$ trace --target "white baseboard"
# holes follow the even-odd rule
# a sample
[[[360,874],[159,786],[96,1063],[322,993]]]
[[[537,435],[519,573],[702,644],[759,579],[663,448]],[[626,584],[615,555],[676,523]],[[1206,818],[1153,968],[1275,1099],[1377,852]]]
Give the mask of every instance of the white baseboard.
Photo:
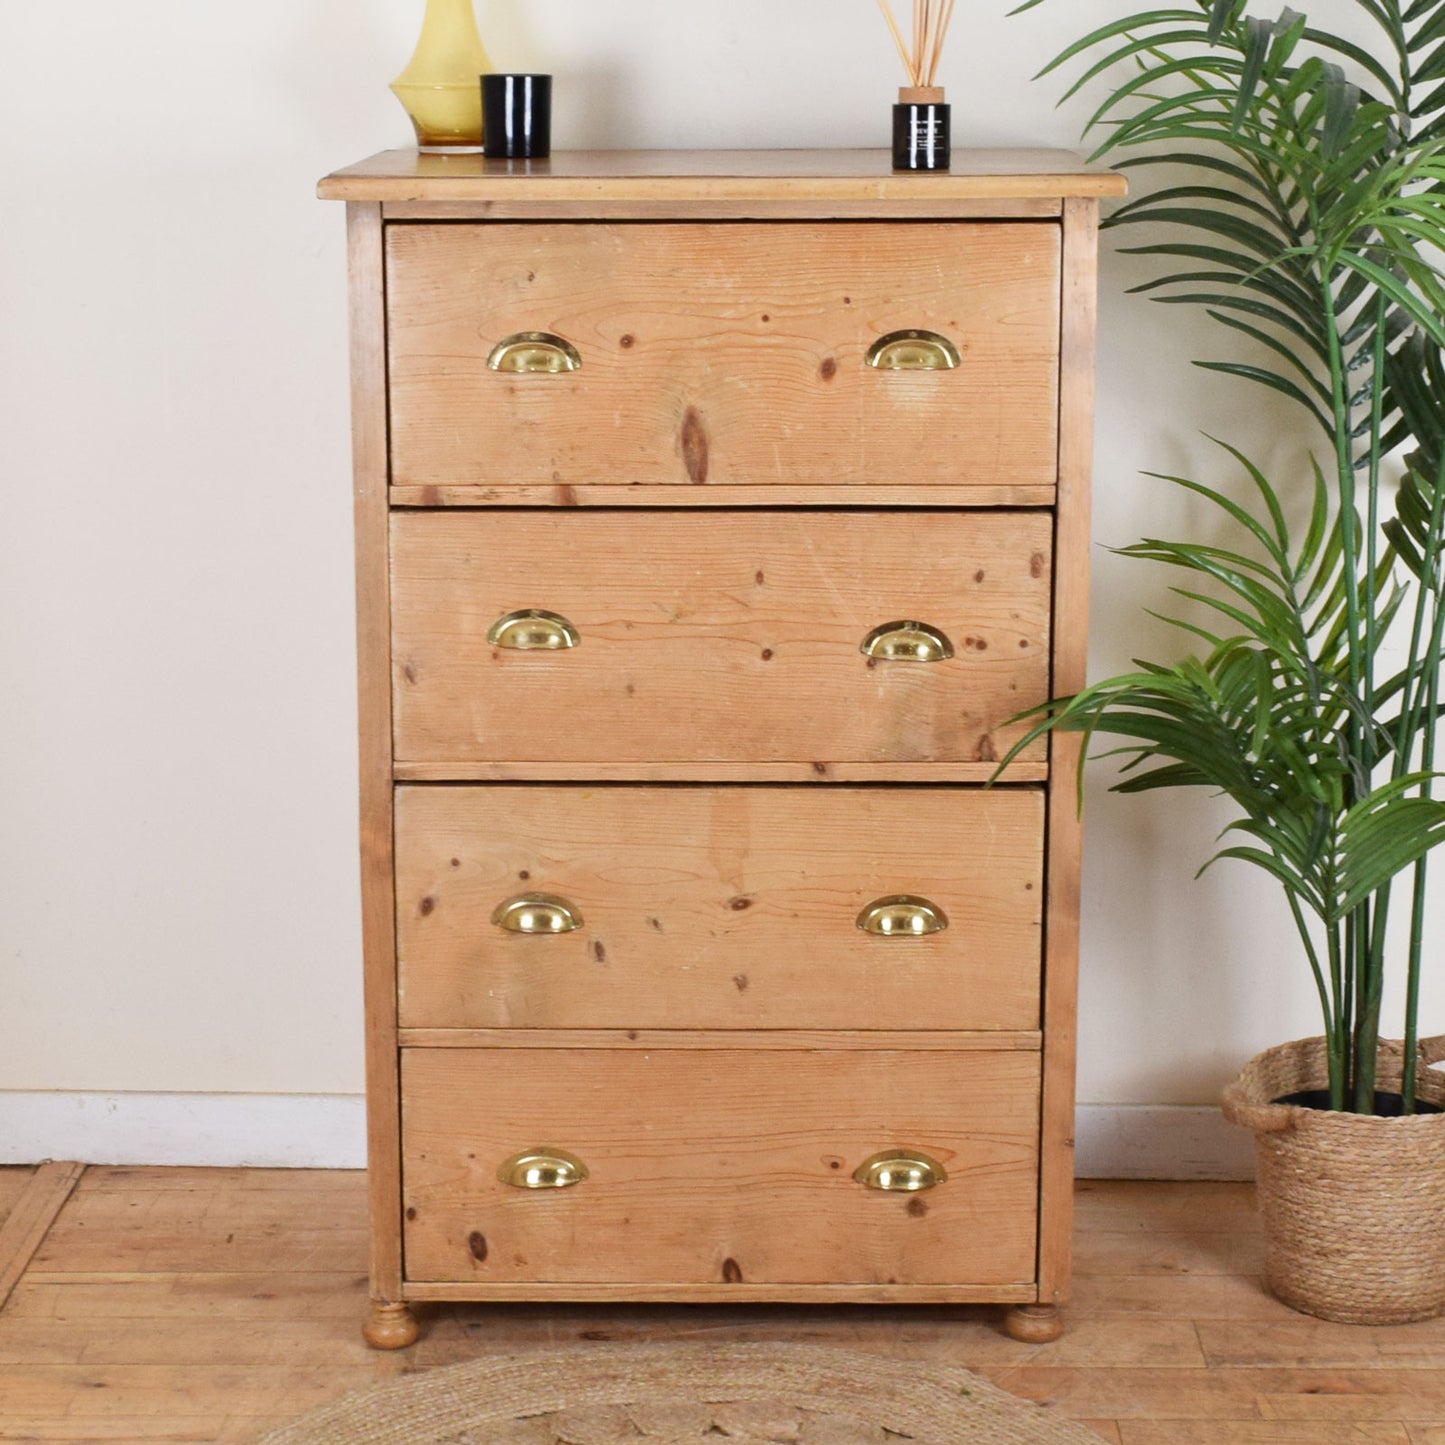
[[[94,1164],[302,1168],[363,1168],[366,1161],[365,1101],[361,1096],[228,1094],[0,1092],[0,1163],[32,1163],[42,1159],[72,1159]]]
[[[26,1164],[49,1158],[75,1159],[94,1164],[304,1168],[362,1168],[365,1162],[365,1111],[362,1097],[341,1095],[283,1095],[0,1092],[0,1164]],[[1077,1115],[1077,1160],[1079,1177],[1178,1180],[1234,1180],[1254,1177],[1251,1136],[1225,1123],[1217,1107],[1083,1105]]]
[[[1213,1181],[1253,1180],[1254,1176],[1254,1137],[1244,1129],[1228,1124],[1217,1106],[1080,1105],[1076,1119],[1076,1174],[1082,1178],[1093,1178]]]

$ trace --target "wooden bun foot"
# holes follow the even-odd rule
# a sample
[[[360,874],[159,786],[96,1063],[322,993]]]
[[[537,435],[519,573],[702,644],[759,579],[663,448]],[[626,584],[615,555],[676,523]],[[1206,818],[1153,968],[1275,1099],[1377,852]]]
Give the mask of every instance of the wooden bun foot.
[[[375,1349],[386,1350],[404,1349],[414,1344],[420,1335],[417,1320],[411,1308],[407,1305],[373,1301],[362,1331],[366,1343]]]
[[[1057,1305],[1024,1305],[1008,1309],[1004,1319],[1004,1330],[1009,1337],[1021,1343],[1037,1345],[1051,1343],[1061,1338],[1064,1332],[1064,1321],[1062,1312]]]

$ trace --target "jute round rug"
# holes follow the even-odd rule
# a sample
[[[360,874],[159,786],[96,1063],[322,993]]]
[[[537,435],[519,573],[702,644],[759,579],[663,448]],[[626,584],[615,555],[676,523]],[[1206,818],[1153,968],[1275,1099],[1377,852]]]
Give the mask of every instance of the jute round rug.
[[[266,1436],[261,1445],[606,1445],[738,1442],[742,1445],[893,1445],[900,1440],[929,1445],[1098,1445],[1096,1436],[1036,1404],[1016,1399],[961,1369],[917,1366],[896,1360],[811,1346],[763,1344],[711,1345],[686,1343],[595,1346],[494,1357],[423,1374],[352,1395]]]

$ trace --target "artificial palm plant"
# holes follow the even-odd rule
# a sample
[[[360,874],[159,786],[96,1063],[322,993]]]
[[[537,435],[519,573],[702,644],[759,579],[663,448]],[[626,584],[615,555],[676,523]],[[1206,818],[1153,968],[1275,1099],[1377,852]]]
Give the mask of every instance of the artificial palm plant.
[[[1112,217],[1110,225],[1142,234],[1132,253],[1160,258],[1165,272],[1141,288],[1168,304],[1198,306],[1248,343],[1242,360],[1201,364],[1289,397],[1321,457],[1288,483],[1273,482],[1235,448],[1224,448],[1242,469],[1248,502],[1192,479],[1167,478],[1208,500],[1233,538],[1229,543],[1145,540],[1124,554],[1165,563],[1185,575],[1177,592],[1206,610],[1171,621],[1190,635],[1191,655],[1173,664],[1144,663],[1039,710],[1027,741],[1055,727],[1117,737],[1126,763],[1117,791],[1203,786],[1229,795],[1240,812],[1217,855],[1265,868],[1283,887],[1320,994],[1328,1055],[1330,1107],[1341,1112],[1375,1113],[1386,962],[1403,946],[1406,974],[1403,1110],[1415,1108],[1428,852],[1445,838],[1445,803],[1435,797],[1445,605],[1445,0],[1334,0],[1360,20],[1349,37],[1320,28],[1296,10],[1261,17],[1250,0],[1188,0],[1175,8],[1131,13],[1081,39],[1048,67],[1087,62],[1068,94],[1098,82],[1109,87],[1089,126],[1104,135],[1097,151],[1155,185]]]

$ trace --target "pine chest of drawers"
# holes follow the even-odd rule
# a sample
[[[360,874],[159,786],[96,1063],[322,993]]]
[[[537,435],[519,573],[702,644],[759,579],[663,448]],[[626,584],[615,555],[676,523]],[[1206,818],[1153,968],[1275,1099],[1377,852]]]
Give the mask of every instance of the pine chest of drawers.
[[[372,1220],[372,1344],[410,1344],[419,1300],[997,1301],[1019,1337],[1051,1338],[1069,1285],[1079,836],[1069,740],[1029,747],[997,788],[984,787],[1020,730],[1010,718],[1084,677],[1097,205],[1120,184],[1055,152],[960,155],[952,175],[894,176],[883,153],[572,154],[530,167],[392,152],[326,179],[321,194],[349,202],[360,649],[362,837]]]

